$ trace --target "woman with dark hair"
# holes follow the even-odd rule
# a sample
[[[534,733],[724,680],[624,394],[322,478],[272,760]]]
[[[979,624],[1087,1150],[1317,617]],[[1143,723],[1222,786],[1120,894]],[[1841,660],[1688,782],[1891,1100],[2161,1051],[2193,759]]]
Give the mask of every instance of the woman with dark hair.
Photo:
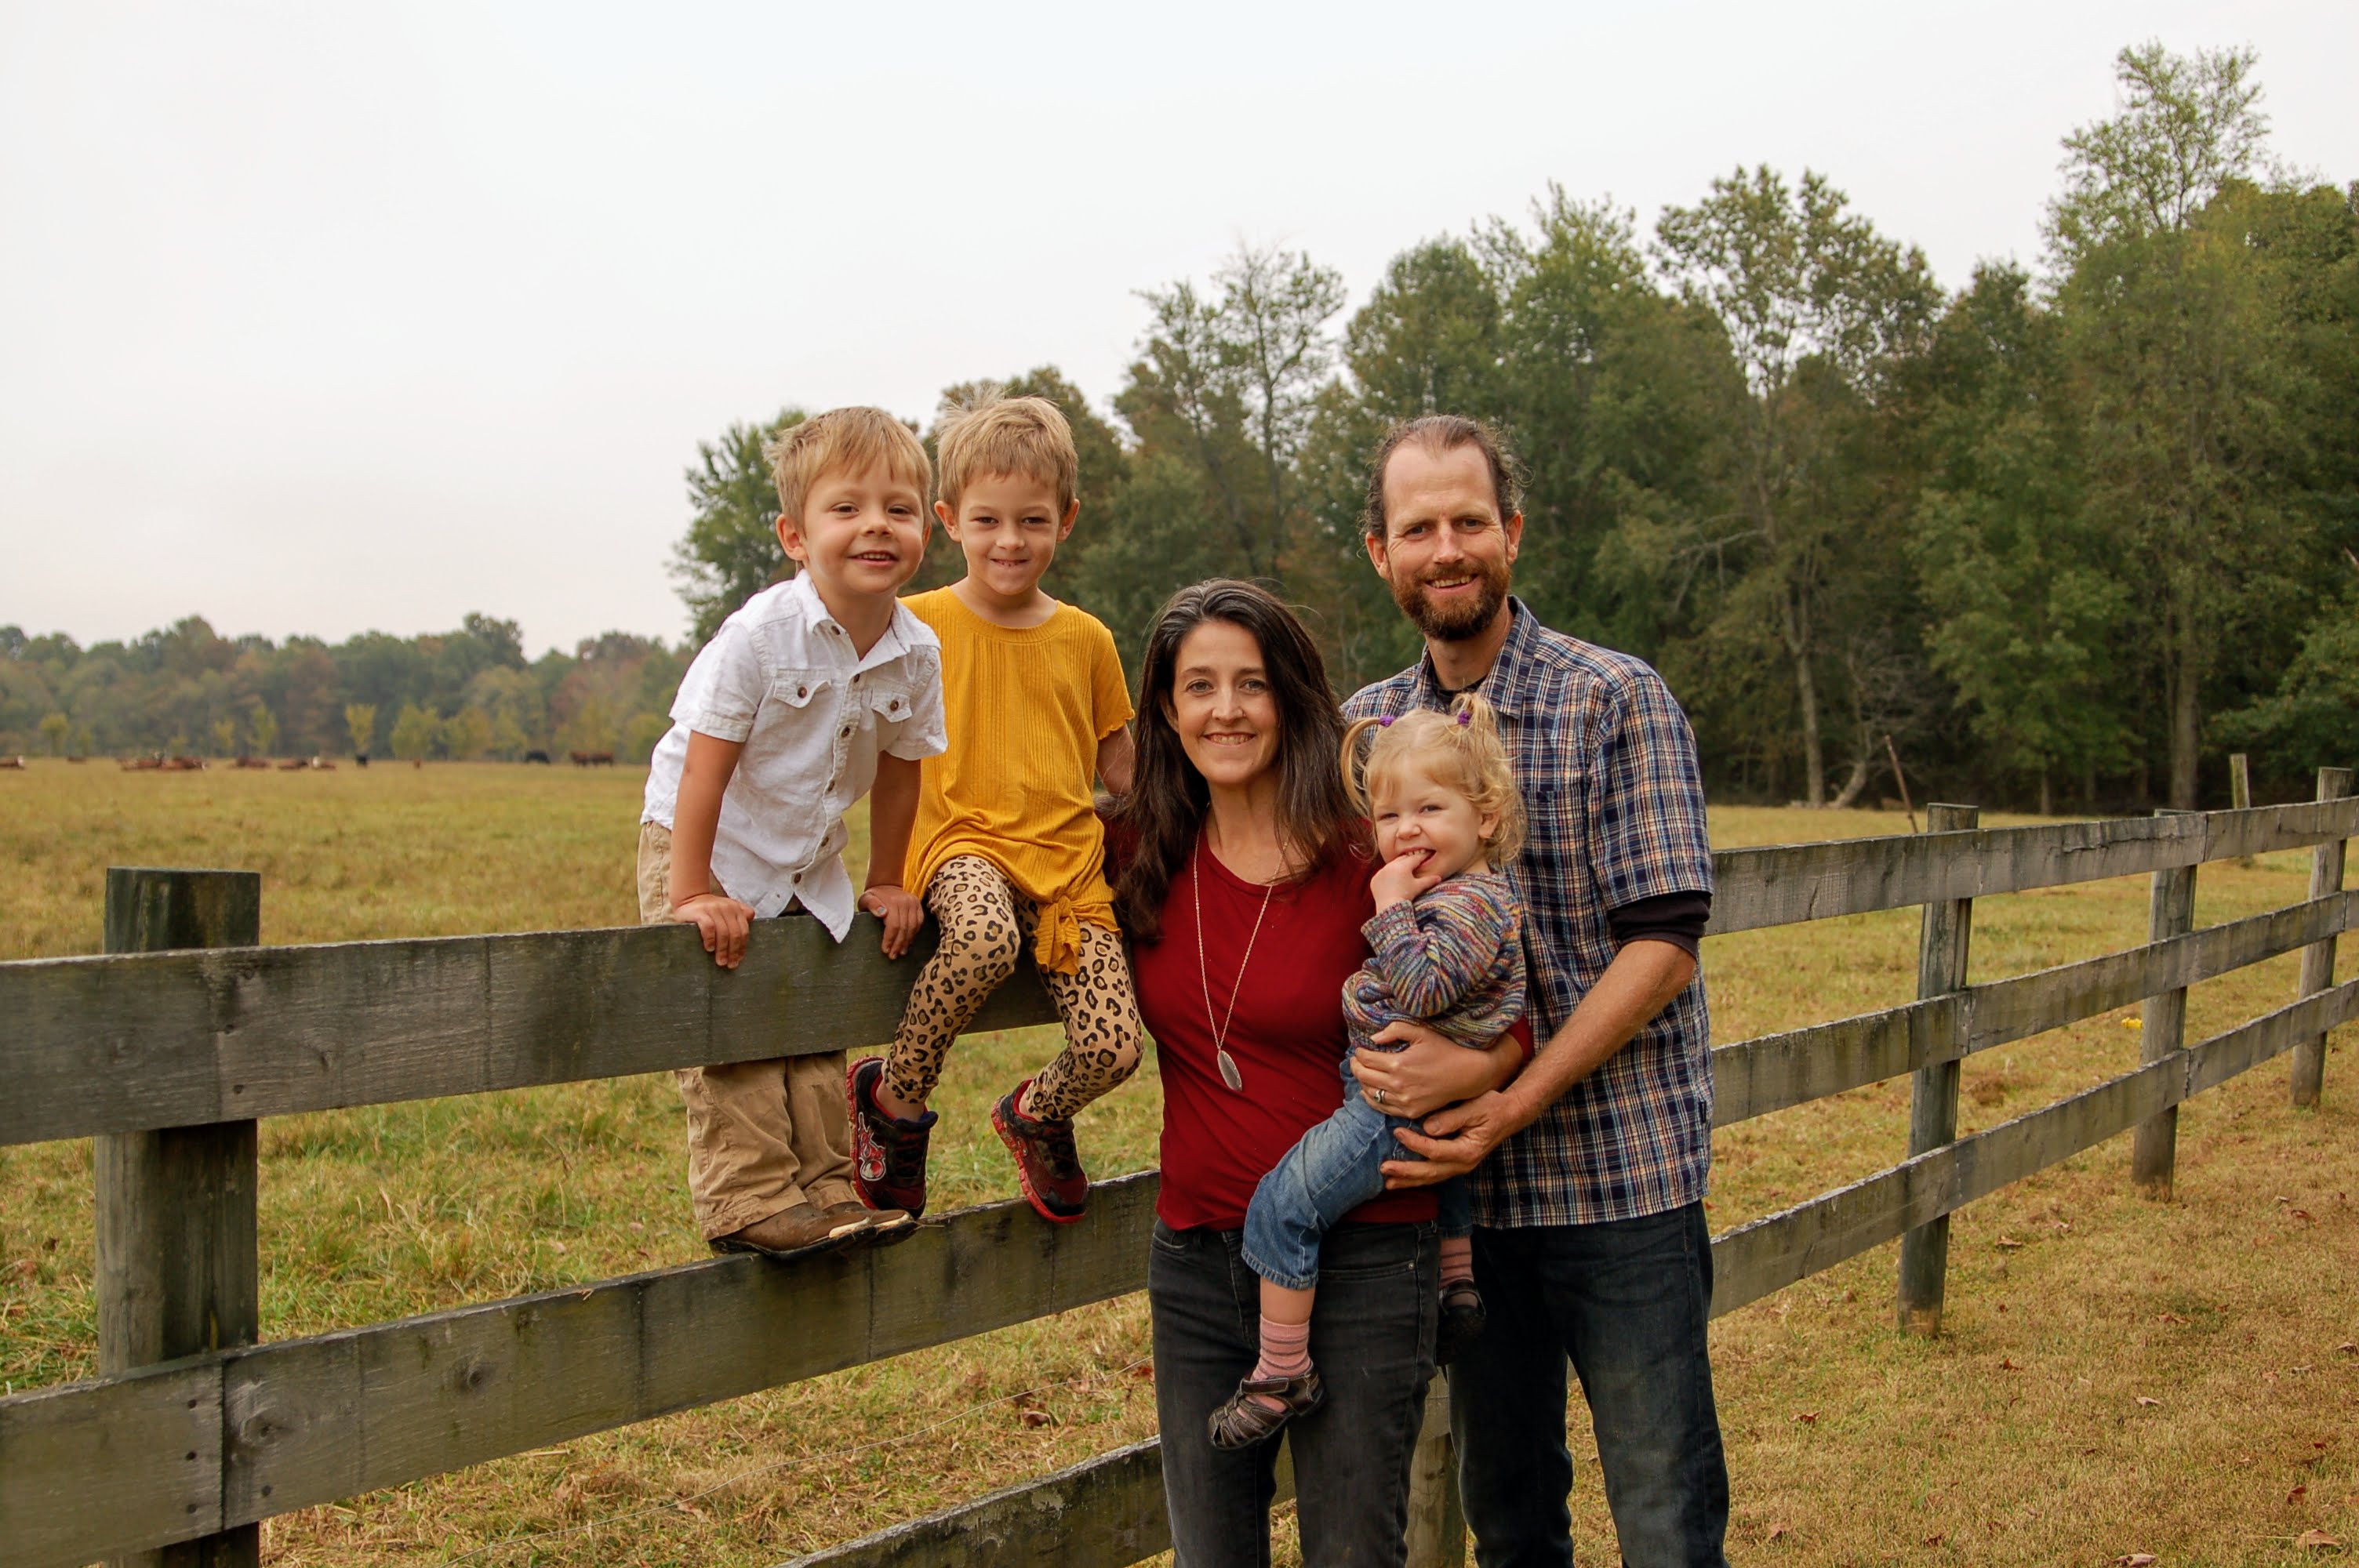
[[[1365,829],[1346,796],[1341,768],[1342,721],[1316,646],[1286,606],[1252,583],[1216,579],[1181,589],[1160,611],[1144,652],[1134,786],[1114,816],[1116,913],[1134,943],[1137,999],[1156,1044],[1165,1100],[1161,1183],[1148,1284],[1167,1500],[1180,1568],[1266,1564],[1276,1443],[1230,1451],[1212,1446],[1206,1422],[1257,1365],[1259,1281],[1241,1259],[1242,1227],[1255,1186],[1302,1134],[1338,1108],[1346,1044],[1342,987],[1370,952],[1361,929],[1374,913]],[[1381,1196],[1326,1234],[1310,1335],[1331,1373],[1312,1407],[1288,1424],[1305,1564],[1402,1563],[1410,1465],[1433,1365],[1440,1255],[1430,1188]],[[1492,1087],[1521,1061],[1521,1048],[1507,1040],[1487,1052],[1463,1051],[1462,1098]]]

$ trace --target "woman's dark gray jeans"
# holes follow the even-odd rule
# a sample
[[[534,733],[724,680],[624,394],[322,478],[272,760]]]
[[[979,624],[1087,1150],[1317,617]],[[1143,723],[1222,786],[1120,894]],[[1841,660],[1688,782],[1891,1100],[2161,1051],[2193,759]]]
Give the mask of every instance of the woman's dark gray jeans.
[[[1439,1238],[1434,1224],[1344,1224],[1327,1233],[1310,1343],[1327,1391],[1322,1407],[1288,1423],[1282,1440],[1291,1444],[1305,1568],[1342,1564],[1379,1568],[1404,1563],[1409,1470],[1432,1373],[1439,1284]],[[1258,1280],[1242,1260],[1242,1231],[1176,1230],[1157,1223],[1148,1282],[1164,1477],[1177,1568],[1265,1568],[1270,1560],[1268,1515],[1278,1439],[1242,1451],[1215,1450],[1207,1436],[1207,1417],[1251,1371],[1257,1358]]]

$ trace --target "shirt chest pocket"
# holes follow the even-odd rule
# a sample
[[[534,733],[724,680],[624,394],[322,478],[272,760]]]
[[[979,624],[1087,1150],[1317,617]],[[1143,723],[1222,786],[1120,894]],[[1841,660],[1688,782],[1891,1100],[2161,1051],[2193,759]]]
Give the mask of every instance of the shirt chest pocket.
[[[830,698],[833,677],[823,672],[808,669],[787,668],[779,671],[769,686],[768,699],[788,708],[808,712],[814,709],[823,712]]]
[[[872,681],[864,685],[864,706],[872,716],[882,736],[889,739],[898,733],[898,727],[913,717],[914,702],[908,683],[900,681]]]

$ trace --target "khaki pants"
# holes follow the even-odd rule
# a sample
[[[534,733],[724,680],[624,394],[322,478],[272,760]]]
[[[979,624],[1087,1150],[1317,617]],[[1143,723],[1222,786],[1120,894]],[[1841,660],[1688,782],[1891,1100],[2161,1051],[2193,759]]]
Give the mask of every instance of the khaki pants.
[[[853,1186],[844,1053],[841,1052],[679,1069],[675,1076],[687,1109],[690,1191],[697,1220],[707,1240],[724,1236],[807,1200],[821,1208],[858,1198]],[[636,872],[642,923],[669,924],[670,831],[658,823],[642,823]]]

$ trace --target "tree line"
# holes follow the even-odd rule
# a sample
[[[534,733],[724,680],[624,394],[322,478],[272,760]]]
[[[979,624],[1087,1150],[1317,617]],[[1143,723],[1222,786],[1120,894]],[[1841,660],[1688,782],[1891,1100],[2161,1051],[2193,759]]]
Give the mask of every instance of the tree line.
[[[625,752],[642,759],[669,722],[665,715],[692,649],[614,632],[527,662],[517,623],[471,613],[456,632],[404,638],[369,632],[332,646],[316,638],[222,637],[201,617],[191,617],[131,642],[101,642],[86,648],[61,635],[28,637],[17,626],[0,627],[0,751],[69,755],[162,752],[218,757],[362,753],[411,759],[517,759],[531,750]]]
[[[1843,805],[1891,788],[1894,758],[1940,790],[2048,808],[2217,800],[2225,750],[2252,752],[2267,783],[2295,789],[2316,765],[2359,754],[2359,192],[2293,177],[2271,162],[2250,50],[2178,56],[2148,44],[2118,56],[2119,113],[2067,135],[2039,270],[1990,261],[1945,295],[1918,249],[1877,230],[1823,174],[1739,168],[1641,234],[1634,213],[1549,189],[1522,222],[1498,220],[1403,251],[1353,312],[1337,273],[1306,254],[1248,245],[1212,276],[1144,291],[1150,325],[1106,420],[1052,367],[1003,384],[1060,402],[1081,437],[1084,509],[1052,585],[1132,638],[1172,586],[1217,572],[1272,579],[1302,605],[1346,688],[1413,659],[1415,641],[1364,561],[1358,525],[1366,452],[1389,420],[1439,409],[1485,416],[1506,431],[1529,467],[1518,589],[1547,622],[1655,662],[1694,718],[1710,782],[1722,795]],[[777,568],[758,447],[792,412],[705,445],[690,483],[697,512],[677,560],[700,635]],[[929,580],[951,574],[955,554],[938,539]]]
[[[1134,640],[1171,588],[1212,574],[1261,577],[1304,607],[1344,689],[1414,659],[1416,639],[1365,563],[1358,524],[1367,450],[1392,419],[1439,409],[1484,416],[1507,433],[1528,469],[1518,590],[1547,622],[1656,663],[1695,719],[1709,783],[1720,796],[1844,805],[1892,792],[1896,762],[1918,789],[2048,810],[2218,803],[2223,753],[2251,752],[2266,788],[2299,790],[2317,764],[2359,760],[2359,182],[2336,189],[2275,163],[2251,50],[2173,54],[2152,43],[2121,51],[2117,113],[2068,134],[2037,266],[1985,261],[1962,290],[1945,294],[1917,248],[1881,232],[1821,173],[1740,168],[1642,232],[1635,212],[1549,188],[1522,221],[1497,219],[1404,250],[1355,310],[1336,271],[1299,251],[1244,245],[1212,276],[1141,291],[1148,326],[1107,412],[1052,367],[944,389],[945,408],[999,389],[1049,396],[1071,416],[1081,449],[1082,516],[1049,585]],[[763,440],[804,416],[793,408],[700,445],[674,568],[693,630],[679,648],[615,633],[527,664],[514,625],[477,616],[441,637],[224,642],[201,622],[89,650],[0,628],[0,750],[268,748],[341,750],[355,708],[372,751],[464,757],[560,747],[646,755],[688,655],[734,607],[782,572]],[[919,588],[956,576],[956,550],[937,535]]]

